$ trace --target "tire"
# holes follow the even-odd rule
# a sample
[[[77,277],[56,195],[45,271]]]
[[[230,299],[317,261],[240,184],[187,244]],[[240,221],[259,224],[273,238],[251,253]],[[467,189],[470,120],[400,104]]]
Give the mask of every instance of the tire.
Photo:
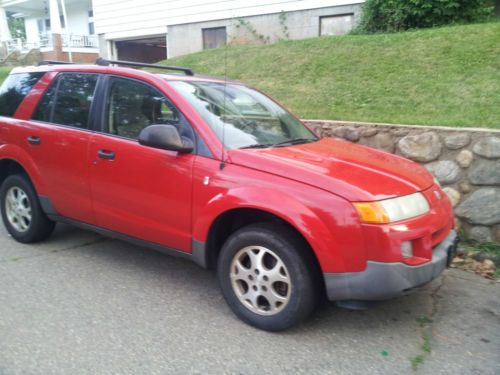
[[[34,243],[46,239],[53,231],[55,227],[55,223],[49,220],[41,208],[35,189],[27,176],[23,174],[18,174],[7,177],[0,188],[1,213],[4,224],[9,234],[17,241],[23,243]]]
[[[273,223],[260,223],[242,228],[231,235],[222,247],[217,266],[217,274],[222,292],[232,311],[243,321],[257,328],[268,331],[282,331],[294,326],[309,316],[317,306],[321,292],[320,271],[311,252],[302,238],[284,226]]]

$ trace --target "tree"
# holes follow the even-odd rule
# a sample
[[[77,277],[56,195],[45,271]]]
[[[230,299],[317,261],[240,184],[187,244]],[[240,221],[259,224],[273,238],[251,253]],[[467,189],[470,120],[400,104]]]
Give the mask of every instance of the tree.
[[[9,12],[7,12],[7,17],[9,29],[11,34],[12,38],[20,38],[24,40],[26,39],[26,33],[25,29],[24,18],[17,18],[13,17],[13,13]]]
[[[376,32],[388,32],[401,31],[409,29],[439,26],[452,23],[475,22],[486,18],[491,15],[491,0],[367,0],[363,6],[363,12],[358,31],[371,33]],[[495,0],[496,5],[500,4],[500,0]]]

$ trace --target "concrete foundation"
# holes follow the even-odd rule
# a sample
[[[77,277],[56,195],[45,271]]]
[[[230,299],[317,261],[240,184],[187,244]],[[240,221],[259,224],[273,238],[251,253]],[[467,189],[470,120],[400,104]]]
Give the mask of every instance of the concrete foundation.
[[[167,54],[169,58],[192,53],[203,49],[203,29],[225,27],[227,35],[227,43],[231,45],[250,44],[268,44],[287,39],[302,39],[321,36],[321,18],[330,16],[353,15],[353,26],[357,23],[361,12],[361,4],[350,5],[338,6],[307,10],[253,16],[195,23],[168,26],[167,45]]]

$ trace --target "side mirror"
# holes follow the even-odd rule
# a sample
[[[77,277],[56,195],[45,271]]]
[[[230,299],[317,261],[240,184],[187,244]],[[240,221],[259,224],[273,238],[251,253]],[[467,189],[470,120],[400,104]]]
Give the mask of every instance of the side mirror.
[[[141,131],[138,138],[139,144],[150,147],[155,148],[179,152],[180,153],[188,153],[193,152],[194,146],[192,141],[186,138],[181,136],[176,127],[172,125],[150,125]]]

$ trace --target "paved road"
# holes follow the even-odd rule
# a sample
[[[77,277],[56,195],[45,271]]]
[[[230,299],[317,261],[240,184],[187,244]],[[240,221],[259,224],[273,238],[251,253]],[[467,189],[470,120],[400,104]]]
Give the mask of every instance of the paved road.
[[[18,245],[0,228],[0,374],[148,374],[189,373],[212,374],[228,373],[249,374],[285,373],[372,374],[412,374],[411,362],[419,363],[417,374],[500,374],[500,286],[462,271],[452,270],[416,294],[381,304],[367,311],[352,312],[326,305],[309,321],[286,333],[272,334],[256,330],[243,324],[234,317],[220,295],[214,274],[181,260],[65,226],[60,226],[48,242],[32,246]]]

